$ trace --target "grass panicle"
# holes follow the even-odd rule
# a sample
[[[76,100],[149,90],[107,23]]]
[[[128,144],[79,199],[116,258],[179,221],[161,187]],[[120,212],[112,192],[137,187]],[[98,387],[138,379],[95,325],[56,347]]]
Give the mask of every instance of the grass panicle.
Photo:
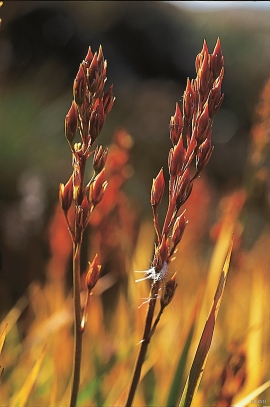
[[[130,389],[125,407],[131,407],[140,378],[141,371],[146,355],[147,349],[154,331],[166,306],[171,302],[177,285],[174,276],[167,282],[162,290],[161,285],[162,281],[166,278],[168,266],[176,255],[177,247],[181,240],[186,226],[185,210],[180,210],[191,194],[194,180],[198,177],[207,164],[211,156],[213,149],[211,138],[214,116],[221,106],[224,96],[221,91],[221,87],[224,74],[224,59],[222,55],[220,40],[218,39],[212,54],[209,53],[205,40],[201,52],[196,58],[195,64],[197,77],[193,80],[188,79],[183,98],[182,112],[177,102],[174,116],[170,119],[170,138],[173,145],[169,152],[168,159],[169,181],[169,200],[165,218],[162,228],[159,222],[158,211],[165,189],[165,180],[162,168],[153,181],[150,200],[153,213],[153,220],[157,238],[157,242],[151,268],[152,272],[145,276],[153,280],[149,296],[149,301],[140,351],[138,356]],[[161,307],[157,319],[153,322],[156,303],[159,297]],[[195,171],[191,170],[195,164]]]
[[[82,339],[86,321],[90,295],[99,278],[101,266],[96,255],[89,265],[85,282],[87,289],[87,295],[83,315],[81,311],[80,288],[81,268],[81,249],[83,234],[95,207],[101,202],[107,186],[107,182],[105,178],[105,167],[107,156],[107,150],[98,145],[93,153],[92,148],[103,127],[106,117],[113,105],[114,99],[111,86],[108,91],[104,92],[105,83],[107,79],[106,75],[107,63],[104,58],[101,46],[98,53],[92,54],[91,47],[80,66],[73,85],[73,101],[65,119],[65,135],[71,151],[73,171],[71,176],[66,184],[60,184],[59,193],[59,200],[66,220],[73,244],[73,287],[74,309],[74,354],[72,388],[70,406],[75,407],[79,390],[82,349]],[[93,173],[89,182],[85,184],[86,161],[93,155]],[[80,142],[75,142],[76,134],[79,134]],[[70,220],[69,213],[73,208],[72,221]]]

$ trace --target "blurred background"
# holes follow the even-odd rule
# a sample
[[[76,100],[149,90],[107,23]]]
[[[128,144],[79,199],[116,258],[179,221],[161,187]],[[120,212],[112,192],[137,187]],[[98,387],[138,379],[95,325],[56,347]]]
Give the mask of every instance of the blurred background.
[[[42,278],[45,263],[49,253],[47,242],[47,229],[53,207],[57,201],[59,183],[67,180],[71,171],[70,154],[63,132],[64,118],[71,103],[73,81],[80,63],[85,56],[89,45],[96,51],[101,43],[108,63],[108,84],[114,83],[115,105],[105,124],[99,143],[109,145],[117,128],[125,128],[133,140],[130,162],[132,175],[125,187],[128,194],[135,200],[139,215],[151,217],[149,195],[152,179],[166,162],[170,143],[168,131],[169,120],[175,109],[175,101],[181,101],[187,77],[195,78],[194,62],[205,38],[211,53],[218,37],[220,37],[225,60],[224,103],[215,120],[213,139],[215,150],[206,172],[213,193],[221,194],[242,184],[245,175],[251,128],[254,121],[254,108],[264,85],[269,76],[270,57],[269,6],[268,2],[250,2],[96,2],[14,1],[5,3],[0,11],[2,20],[0,37],[1,109],[0,189],[2,270],[1,274],[2,300],[8,295],[11,302],[17,299],[34,278]]]
[[[234,311],[229,315],[223,312],[217,342],[224,351],[223,361],[231,351],[224,350],[236,337],[240,344],[247,334],[247,327],[268,321],[264,328],[266,335],[250,342],[250,350],[257,343],[263,351],[269,347],[269,313],[264,313],[266,303],[255,303],[250,321],[246,311],[253,299],[267,300],[266,290],[269,285],[269,213],[270,201],[269,186],[270,84],[270,2],[202,2],[24,1],[6,1],[0,9],[1,24],[0,33],[0,243],[1,266],[0,275],[0,320],[30,288],[30,297],[34,299],[31,310],[24,303],[20,309],[20,339],[27,335],[34,317],[43,309],[42,319],[56,309],[71,287],[71,242],[58,203],[58,183],[65,183],[71,175],[71,155],[64,134],[64,118],[71,105],[73,80],[90,45],[95,53],[101,44],[108,63],[108,86],[113,83],[116,100],[97,142],[110,148],[110,164],[118,172],[109,174],[110,192],[106,201],[96,208],[90,223],[84,245],[82,269],[99,252],[103,266],[103,274],[112,276],[97,287],[96,298],[102,293],[102,303],[110,305],[104,315],[105,324],[109,325],[113,312],[120,307],[119,280],[128,292],[128,273],[149,267],[153,251],[154,233],[151,221],[150,192],[152,180],[163,166],[167,180],[167,157],[171,143],[169,137],[169,122],[177,101],[181,103],[187,77],[195,78],[195,57],[201,51],[204,38],[211,53],[219,36],[225,61],[223,89],[225,100],[215,119],[213,134],[214,153],[206,170],[197,182],[186,206],[189,223],[175,268],[180,271],[174,308],[185,310],[180,318],[183,324],[198,293],[198,287],[206,277],[213,248],[222,228],[220,220],[230,214],[230,223],[240,215],[235,234],[235,251],[232,261],[234,275],[225,300]],[[104,373],[105,365],[118,346],[115,342],[100,350],[99,372]],[[248,291],[254,282],[254,274],[259,268],[262,276],[252,294]],[[264,360],[259,381],[269,376],[269,367]],[[46,289],[34,297],[33,282]],[[215,370],[209,371],[207,384],[216,382]],[[65,288],[62,300],[55,295],[63,284]],[[121,338],[126,338],[123,327],[118,320]],[[166,197],[160,211],[161,220],[166,208]],[[134,303],[136,308],[142,302],[143,294]],[[143,400],[151,399],[146,388]],[[173,324],[170,344],[177,328]],[[153,378],[150,373],[147,383],[151,385]],[[122,315],[127,327],[131,322]],[[134,345],[129,343],[123,355]],[[137,285],[130,301],[136,297]],[[100,309],[97,304],[96,313],[100,316]],[[261,359],[257,351],[255,362]],[[259,372],[251,369],[254,377]],[[141,339],[135,335],[135,343]]]

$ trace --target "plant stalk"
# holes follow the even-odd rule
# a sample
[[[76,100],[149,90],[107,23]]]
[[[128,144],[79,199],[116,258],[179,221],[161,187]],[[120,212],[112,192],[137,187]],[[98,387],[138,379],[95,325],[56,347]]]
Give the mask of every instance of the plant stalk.
[[[160,282],[158,281],[153,284],[151,289],[148,308],[145,324],[145,327],[142,340],[139,354],[137,360],[129,392],[127,401],[125,407],[131,407],[138,384],[140,379],[142,366],[145,360],[146,355],[147,351],[151,338],[151,332],[152,324],[154,313]]]
[[[72,387],[70,403],[70,407],[76,407],[77,398],[79,389],[80,379],[80,371],[82,351],[82,340],[83,332],[81,328],[81,314],[80,291],[80,261],[81,245],[81,241],[73,243],[73,289],[74,311],[74,341],[73,364],[72,383]]]

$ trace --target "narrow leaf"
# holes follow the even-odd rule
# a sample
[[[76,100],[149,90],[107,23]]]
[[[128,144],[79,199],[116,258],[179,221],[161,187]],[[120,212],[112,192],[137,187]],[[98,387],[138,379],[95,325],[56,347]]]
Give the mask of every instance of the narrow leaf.
[[[26,406],[26,403],[33,387],[39,373],[41,366],[43,360],[45,355],[45,348],[42,353],[38,359],[37,358],[36,362],[28,376],[26,380],[18,394],[11,400],[11,405],[15,407],[22,407]]]
[[[190,407],[193,401],[194,396],[197,390],[200,383],[207,359],[212,341],[215,324],[217,315],[222,297],[227,277],[232,249],[232,239],[230,244],[219,281],[214,298],[214,300],[199,343],[191,368],[179,405],[179,407]]]
[[[1,334],[0,335],[0,355],[3,347],[7,332],[8,323],[6,323]]]
[[[234,407],[244,407],[246,406],[259,396],[259,395],[270,387],[270,380],[269,380],[263,384],[256,389],[250,393],[244,398],[236,404],[234,404]]]
[[[192,310],[191,315],[189,319],[188,326],[184,338],[185,338],[185,342],[179,359],[173,379],[170,390],[166,406],[176,406],[180,396],[181,387],[180,387],[183,380],[184,373],[188,356],[188,353],[191,345],[196,323],[201,300],[199,299]]]

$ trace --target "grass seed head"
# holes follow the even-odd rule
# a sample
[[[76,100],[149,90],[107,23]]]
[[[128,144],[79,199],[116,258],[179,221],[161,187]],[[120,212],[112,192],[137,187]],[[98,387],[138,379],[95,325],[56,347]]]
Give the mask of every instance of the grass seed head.
[[[99,263],[98,254],[96,254],[92,262],[90,263],[89,261],[88,266],[88,268],[85,280],[86,287],[90,293],[96,284],[100,276],[101,266]]]
[[[108,184],[106,180],[105,179],[105,170],[103,169],[96,177],[94,181],[90,186],[90,192],[89,196],[91,204],[95,206],[100,202],[103,197],[105,191]]]
[[[78,116],[76,103],[73,101],[71,105],[71,107],[68,112],[65,119],[65,135],[70,145],[73,141],[74,140],[78,124]]]
[[[98,174],[102,171],[105,166],[107,159],[108,154],[108,150],[107,148],[103,150],[103,147],[101,146],[97,146],[94,152],[93,161],[93,167],[96,174]]]
[[[165,187],[165,183],[163,171],[163,169],[162,167],[159,173],[156,178],[153,179],[153,181],[151,191],[151,205],[157,207],[161,202],[164,192]]]
[[[71,176],[69,180],[65,185],[61,183],[59,187],[59,198],[61,207],[64,212],[67,213],[71,206],[73,198],[73,183],[72,178]]]
[[[80,106],[83,104],[85,98],[86,90],[86,79],[83,65],[81,62],[78,72],[74,81],[73,89],[73,93],[74,99],[77,105]]]
[[[174,274],[165,284],[165,286],[163,290],[161,299],[160,300],[161,307],[164,308],[171,302],[174,296],[175,291],[177,287],[176,278],[176,273],[174,273]]]

